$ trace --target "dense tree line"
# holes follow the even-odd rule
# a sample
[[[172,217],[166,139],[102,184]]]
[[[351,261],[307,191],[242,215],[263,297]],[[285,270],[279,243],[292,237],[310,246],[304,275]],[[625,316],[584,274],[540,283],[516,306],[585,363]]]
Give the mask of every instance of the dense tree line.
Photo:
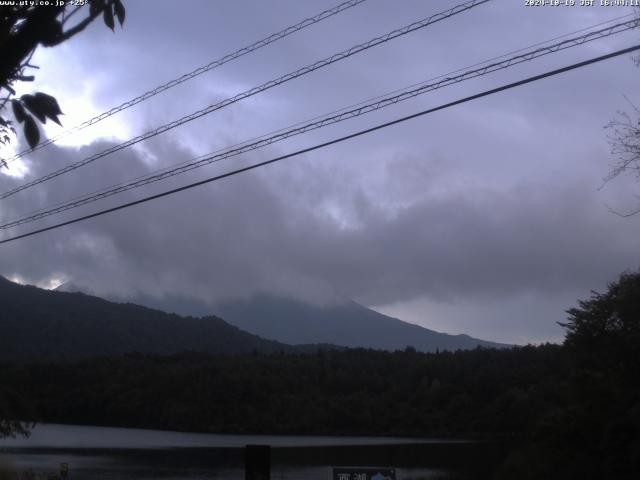
[[[548,406],[557,402],[561,384],[566,381],[565,369],[559,368],[565,361],[560,347],[550,345],[504,351],[483,349],[452,353],[421,354],[411,349],[395,353],[371,350],[319,351],[314,354],[288,354],[215,356],[196,353],[161,356],[136,354],[71,363],[43,363],[1,366],[0,382],[20,390],[25,398],[32,399],[39,421],[128,426],[211,432],[413,435],[458,435],[474,433],[522,433]]]
[[[524,448],[514,453],[503,469],[503,478],[537,479],[548,478],[614,479],[618,480],[637,479],[640,472],[640,272],[622,274],[618,280],[610,285],[606,293],[593,292],[590,299],[579,302],[579,307],[568,310],[568,321],[562,325],[568,330],[562,350],[566,359],[567,379],[560,387],[567,393],[560,402],[552,405],[528,431],[529,440]]]
[[[0,383],[20,395],[36,421],[226,433],[408,435],[506,439],[523,448],[516,448],[501,468],[501,478],[577,478],[626,478],[621,473],[638,467],[640,401],[637,387],[593,369],[576,366],[576,356],[568,346],[547,345],[503,350],[483,349],[456,352],[420,353],[411,350],[391,352],[357,349],[300,354],[213,355],[198,353],[185,353],[168,356],[133,354],[62,363],[7,364],[0,366]]]

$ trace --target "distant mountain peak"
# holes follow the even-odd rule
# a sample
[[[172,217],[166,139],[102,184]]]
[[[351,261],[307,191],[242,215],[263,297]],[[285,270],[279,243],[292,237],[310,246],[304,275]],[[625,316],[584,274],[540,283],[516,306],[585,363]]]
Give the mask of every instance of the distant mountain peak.
[[[242,301],[229,301],[216,304],[213,308],[213,312],[234,325],[263,337],[294,344],[315,343],[328,343],[350,347],[359,347],[392,350],[401,350],[411,346],[421,351],[470,349],[479,346],[501,348],[508,345],[477,339],[465,334],[452,335],[438,332],[385,315],[368,308],[350,299],[337,305],[318,307],[298,300],[266,295],[257,295]]]
[[[345,346],[393,350],[401,350],[410,346],[422,351],[469,349],[479,346],[501,348],[510,346],[475,338],[465,334],[446,334],[379,313],[343,295],[327,290],[310,301],[311,295],[300,298],[263,292],[258,292],[246,298],[232,299],[211,304],[207,302],[178,295],[166,295],[160,298],[142,294],[125,298],[111,298],[112,301],[138,304],[166,312],[185,316],[202,317],[213,314],[242,329],[264,338],[289,344],[316,344],[321,343]],[[90,294],[86,288],[79,287],[70,281],[58,288],[64,291],[78,291]]]
[[[57,286],[53,291],[69,293],[78,293],[89,294],[94,295],[89,288],[85,287],[81,287],[77,285],[72,281],[67,281]]]

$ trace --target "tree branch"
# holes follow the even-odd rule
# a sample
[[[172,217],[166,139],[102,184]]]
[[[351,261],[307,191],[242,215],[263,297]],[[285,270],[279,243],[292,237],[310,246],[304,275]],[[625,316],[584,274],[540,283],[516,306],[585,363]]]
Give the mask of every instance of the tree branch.
[[[21,66],[24,60],[38,45],[45,37],[49,29],[48,27],[64,9],[64,6],[50,6],[50,7],[39,9],[35,9],[22,24],[18,32],[14,35],[10,36],[0,49],[0,58],[2,58],[0,65],[0,85],[7,85],[11,77]]]
[[[77,34],[81,32],[96,18],[104,11],[104,6],[103,6],[93,13],[90,13],[89,16],[65,32],[60,36],[53,42],[50,43],[46,46],[55,46],[71,38]]]
[[[63,25],[74,15],[85,5],[78,5],[80,6],[76,6],[69,14],[65,14],[63,18],[62,23]]]

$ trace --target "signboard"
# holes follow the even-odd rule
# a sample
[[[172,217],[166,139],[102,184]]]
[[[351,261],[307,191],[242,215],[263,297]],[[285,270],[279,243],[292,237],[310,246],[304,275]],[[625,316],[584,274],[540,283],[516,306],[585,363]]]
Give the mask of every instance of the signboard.
[[[367,467],[332,467],[330,470],[331,475],[330,480],[396,480],[395,469],[391,468]]]

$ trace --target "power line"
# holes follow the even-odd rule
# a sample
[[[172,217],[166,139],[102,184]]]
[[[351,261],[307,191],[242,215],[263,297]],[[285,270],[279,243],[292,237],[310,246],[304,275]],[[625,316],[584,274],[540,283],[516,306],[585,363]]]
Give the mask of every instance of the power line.
[[[277,41],[362,3],[368,0],[349,0],[293,25],[224,56],[181,76],[154,88],[136,97],[95,116],[39,144],[32,149],[27,149],[6,160],[7,164],[30,153],[41,149],[87,127],[95,124],[113,115],[129,108],[200,75]]]
[[[200,157],[171,168],[167,168],[149,175],[139,177],[71,200],[60,204],[23,215],[0,225],[1,230],[28,223],[118,194],[178,175],[232,157],[317,129],[363,115],[444,87],[511,67],[537,58],[632,29],[640,24],[640,20],[631,20],[537,49],[474,69],[453,77],[443,76],[439,82],[421,84],[417,87],[389,97],[384,97],[349,110],[344,109],[335,114],[330,114],[308,123],[281,130],[273,135],[261,137],[255,141],[250,141]]]
[[[552,53],[625,31],[636,26],[639,21],[629,21],[596,31],[552,45],[476,69],[455,77],[439,76],[445,80],[431,84],[420,83],[418,88],[387,98],[375,97],[382,100],[368,104],[363,102],[356,108],[349,111],[343,109],[324,116],[317,117],[319,121],[307,123],[302,122],[292,127],[300,127],[280,130],[270,137],[266,135],[228,148],[219,150],[213,154],[208,154],[172,167],[165,168],[150,175],[142,176],[83,196],[77,197],[67,202],[28,213],[12,219],[0,227],[4,229],[30,222],[95,201],[158,181],[265,146],[290,137],[371,112],[427,92],[502,69]]]
[[[422,116],[507,90],[589,65],[639,50],[640,44],[625,49],[577,63],[492,89],[429,109],[363,130],[329,141],[268,160],[173,189],[87,215],[2,240],[0,244],[3,244],[69,225],[117,211],[154,200],[216,181],[290,158],[348,140]]]
[[[0,195],[0,199],[5,199],[19,192],[79,168],[115,152],[153,137],[196,119],[249,97],[324,67],[376,46],[453,16],[492,0],[472,0],[390,32],[382,36],[377,37],[290,73],[212,105],[157,128],[84,159],[57,170],[6,192]]]

